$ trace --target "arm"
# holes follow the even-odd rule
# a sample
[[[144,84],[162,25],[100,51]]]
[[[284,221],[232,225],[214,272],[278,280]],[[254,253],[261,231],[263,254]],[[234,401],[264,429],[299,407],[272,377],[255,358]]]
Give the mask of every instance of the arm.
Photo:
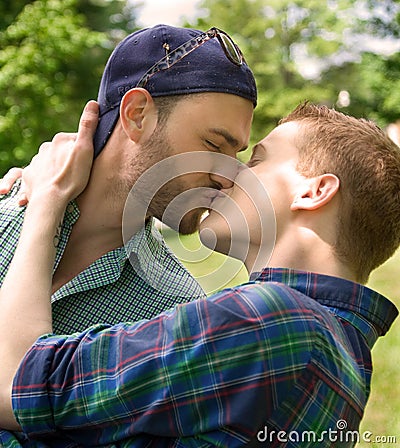
[[[52,270],[55,254],[54,239],[68,202],[80,194],[88,182],[93,156],[92,138],[96,127],[98,106],[95,102],[90,102],[86,107],[81,118],[78,134],[58,134],[53,141],[56,150],[49,144],[45,146],[24,171],[23,175],[28,189],[29,202],[16,252],[0,291],[0,357],[1,361],[0,378],[0,427],[17,429],[11,406],[11,391],[13,378],[24,355],[35,340],[41,335],[52,331],[51,307],[50,303],[52,279]],[[40,169],[35,168],[40,162]]]
[[[15,411],[24,431],[32,437],[45,437],[51,446],[52,435],[72,438],[80,445],[107,445],[130,437],[142,447],[151,443],[166,447],[166,438],[182,438],[182,446],[243,446],[243,438],[249,438],[266,419],[274,391],[271,385],[271,374],[267,364],[267,355],[271,353],[266,325],[263,319],[269,311],[266,301],[258,292],[261,287],[250,285],[250,291],[229,290],[210,299],[191,302],[148,321],[112,326],[98,325],[78,334],[67,336],[51,336],[39,339],[23,360],[16,376],[13,400]],[[274,327],[270,335],[277,333]]]

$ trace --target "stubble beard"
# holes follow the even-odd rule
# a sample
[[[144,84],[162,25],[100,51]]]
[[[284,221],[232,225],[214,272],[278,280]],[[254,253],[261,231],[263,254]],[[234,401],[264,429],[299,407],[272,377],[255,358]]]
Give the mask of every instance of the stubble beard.
[[[152,198],[149,198],[145,191],[143,191],[143,203],[149,204],[146,215],[148,217],[155,217],[173,229],[184,235],[191,234],[195,232],[199,229],[201,218],[204,213],[207,209],[203,207],[201,208],[194,208],[182,216],[178,206],[175,210],[168,210],[168,217],[165,212],[170,203],[180,194],[187,190],[187,186],[181,178],[177,176],[161,187]],[[129,163],[129,168],[125,177],[121,179],[118,187],[119,193],[127,196],[136,182],[146,171],[157,163],[162,161],[175,153],[174,148],[170,145],[164,128],[158,126],[149,140],[143,145],[139,156],[132,157]],[[156,171],[153,181],[158,182]],[[152,191],[152,185],[149,185],[148,191]],[[144,185],[141,191],[148,188]],[[147,182],[153,182],[150,177]]]
[[[181,179],[175,178],[160,188],[157,193],[152,199],[149,206],[149,215],[155,217],[176,231],[184,235],[192,234],[198,230],[199,228],[202,215],[208,210],[203,207],[192,208],[184,214],[185,200],[175,202],[174,206],[170,203],[178,196],[188,190],[187,187]]]

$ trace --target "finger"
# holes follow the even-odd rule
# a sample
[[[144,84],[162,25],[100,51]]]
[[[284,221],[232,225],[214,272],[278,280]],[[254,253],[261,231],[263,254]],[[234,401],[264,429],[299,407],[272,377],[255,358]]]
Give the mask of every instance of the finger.
[[[98,122],[99,112],[99,107],[96,101],[90,100],[86,105],[82,113],[79,124],[77,136],[77,141],[81,142],[92,142],[94,134],[96,130]]]
[[[50,147],[51,147],[51,142],[45,142],[41,144],[39,148],[38,153],[40,153],[46,150]]]
[[[0,194],[5,194],[9,193],[11,189],[14,184],[22,175],[23,168],[11,168],[7,173],[1,180],[0,178]]]
[[[77,137],[77,133],[69,133],[62,132],[55,134],[51,142],[46,142],[42,145],[44,150],[51,149],[53,145],[51,144],[60,142],[71,141],[71,142],[75,141]]]
[[[28,203],[29,202],[27,193],[23,191],[20,191],[18,195],[18,205],[21,207],[27,205]]]
[[[29,200],[29,196],[27,186],[25,182],[24,183],[24,178],[23,176],[22,178],[20,188],[17,195],[17,201],[19,206],[24,206],[28,204]],[[27,170],[29,169],[28,167]],[[24,172],[23,175],[24,176]]]

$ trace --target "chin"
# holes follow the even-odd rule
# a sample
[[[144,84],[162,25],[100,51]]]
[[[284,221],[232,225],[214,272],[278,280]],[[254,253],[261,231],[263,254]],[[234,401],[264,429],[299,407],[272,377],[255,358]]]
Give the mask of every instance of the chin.
[[[213,231],[209,228],[204,229],[200,229],[199,235],[201,243],[210,250],[215,251],[224,255],[231,256],[231,242],[229,238],[224,241],[221,237],[217,237]]]
[[[195,209],[189,212],[183,217],[179,223],[177,230],[180,234],[185,235],[193,234],[199,230],[202,217],[207,210],[208,209],[202,208],[198,208],[200,209]]]
[[[238,225],[234,222],[230,224],[227,220],[218,213],[214,212],[210,212],[209,216],[201,222],[199,236],[203,245],[210,249],[231,257],[242,261],[246,260],[252,243],[249,227],[244,229],[242,225]]]
[[[222,218],[217,212],[210,211],[208,215],[202,220],[199,227],[199,236],[202,244],[208,248],[227,255],[229,254],[231,247],[231,232],[229,226],[224,218]]]

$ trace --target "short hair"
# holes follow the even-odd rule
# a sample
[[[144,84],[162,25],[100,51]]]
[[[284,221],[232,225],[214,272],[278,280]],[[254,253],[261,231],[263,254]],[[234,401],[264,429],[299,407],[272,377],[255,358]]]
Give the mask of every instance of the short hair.
[[[153,98],[154,103],[157,109],[158,117],[158,126],[164,126],[168,120],[170,115],[179,102],[186,100],[189,100],[194,98],[199,97],[204,95],[204,93],[190,93],[188,94],[170,95],[166,96],[154,97]]]
[[[400,243],[400,148],[373,122],[364,118],[358,119],[327,107],[306,103],[300,105],[278,124],[295,121],[301,124],[301,133],[296,142],[299,152],[298,172],[307,177],[312,177],[327,173],[335,174],[340,179],[340,204],[334,248],[335,255],[352,269],[361,283],[366,283],[371,271],[386,261],[396,250]]]
[[[158,117],[158,126],[164,126],[168,120],[169,116],[178,102],[182,99],[182,95],[178,95],[174,96],[169,96],[153,97],[154,103],[157,109]]]

